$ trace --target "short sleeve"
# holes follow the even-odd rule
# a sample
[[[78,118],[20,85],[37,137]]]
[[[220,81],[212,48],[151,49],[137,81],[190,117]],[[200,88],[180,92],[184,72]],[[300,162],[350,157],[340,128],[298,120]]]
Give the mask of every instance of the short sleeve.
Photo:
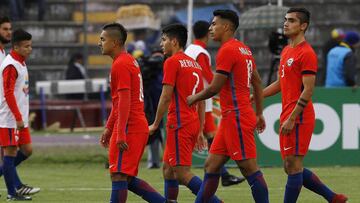
[[[301,73],[304,74],[316,74],[317,70],[317,57],[315,53],[311,51],[308,51],[304,53],[301,60],[302,61],[301,66]]]
[[[226,49],[221,49],[218,54],[216,60],[216,71],[219,72],[225,72],[230,73],[235,62],[235,58],[234,54],[231,49],[228,49],[224,48]]]
[[[164,66],[164,71],[163,69],[164,74],[162,83],[165,84],[173,86],[175,86],[176,79],[177,75],[177,71],[179,66],[178,61],[171,59],[173,58],[169,58],[165,61]]]
[[[125,64],[123,65],[118,63],[115,67],[116,68],[115,73],[117,80],[117,90],[128,89],[132,88],[131,87],[131,73],[127,66]]]

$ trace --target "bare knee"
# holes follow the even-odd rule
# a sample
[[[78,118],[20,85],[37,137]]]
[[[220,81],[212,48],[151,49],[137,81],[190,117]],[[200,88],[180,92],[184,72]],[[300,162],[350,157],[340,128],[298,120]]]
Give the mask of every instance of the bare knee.
[[[24,144],[26,145],[21,145],[20,148],[20,150],[25,156],[30,157],[32,155],[33,151],[32,145],[30,144]]]
[[[291,175],[296,174],[302,172],[303,168],[302,161],[303,157],[299,156],[288,156],[290,157],[286,157],[284,161],[284,170],[286,174]]]
[[[128,177],[126,174],[120,173],[112,173],[110,174],[111,180],[112,181],[127,181]]]

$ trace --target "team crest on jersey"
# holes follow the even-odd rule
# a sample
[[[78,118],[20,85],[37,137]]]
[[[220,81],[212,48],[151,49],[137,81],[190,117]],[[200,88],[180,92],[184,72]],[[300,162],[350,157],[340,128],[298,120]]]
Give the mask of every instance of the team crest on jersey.
[[[294,58],[291,58],[287,60],[287,64],[289,67],[293,64],[294,60]]]
[[[23,87],[23,91],[27,97],[28,93],[29,95],[29,82],[28,75],[26,75],[25,78],[25,83]]]

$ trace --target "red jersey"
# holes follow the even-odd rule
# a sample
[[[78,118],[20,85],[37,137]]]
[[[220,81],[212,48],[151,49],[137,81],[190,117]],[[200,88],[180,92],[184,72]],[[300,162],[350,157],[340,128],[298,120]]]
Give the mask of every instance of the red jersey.
[[[298,101],[303,90],[302,76],[305,74],[316,74],[317,70],[317,58],[316,54],[310,45],[305,41],[293,48],[289,46],[286,46],[281,53],[281,57],[279,69],[279,73],[280,83],[282,95],[282,112],[280,118],[280,122],[284,122],[288,118],[295,107]],[[301,114],[296,118],[296,122],[299,123],[314,122],[315,116],[312,101],[309,101]]]
[[[174,87],[174,91],[168,112],[168,124],[176,126],[179,128],[199,118],[196,106],[193,104],[190,108],[187,104],[186,100],[188,96],[193,95],[199,92],[203,89],[202,70],[199,64],[193,59],[182,52],[178,52],[172,56],[167,59],[164,64],[164,71],[163,84],[170,85]]]
[[[144,108],[144,98],[143,93],[142,78],[139,65],[135,59],[129,54],[125,52],[122,52],[115,58],[111,68],[110,83],[111,93],[113,105],[112,113],[109,120],[115,119],[114,124],[116,126],[118,115],[118,90],[125,89],[129,89],[131,98],[130,99],[130,111],[128,120],[127,125],[127,133],[139,133],[148,131],[148,125],[147,121],[145,117]]]
[[[250,93],[251,79],[252,73],[256,68],[255,62],[250,49],[246,45],[239,41],[235,39],[230,39],[221,46],[218,52],[216,59],[216,71],[223,74],[228,75],[228,79],[225,84],[222,88],[220,92],[220,97],[221,111],[223,116],[230,111],[240,111],[240,116],[247,112],[247,117],[251,115],[252,117],[251,121],[256,120],[256,116],[251,104],[250,99]]]

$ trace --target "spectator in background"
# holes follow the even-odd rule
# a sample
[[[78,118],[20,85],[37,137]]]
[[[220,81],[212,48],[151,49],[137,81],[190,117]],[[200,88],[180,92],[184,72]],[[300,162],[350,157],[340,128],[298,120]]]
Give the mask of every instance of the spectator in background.
[[[79,53],[76,53],[72,55],[70,60],[68,64],[68,67],[65,74],[65,79],[69,80],[80,79],[86,79],[88,78],[86,69],[84,66],[84,59],[83,55]],[[70,99],[84,99],[84,94],[70,94],[72,95],[67,95],[67,98]]]
[[[148,123],[153,123],[162,89],[163,69],[164,56],[160,47],[154,49],[150,57],[142,57],[138,59],[140,65],[143,78],[144,94],[144,108],[146,116]],[[163,140],[162,132],[163,126],[162,121],[158,129],[157,129],[153,135],[149,137],[148,144],[149,148],[148,153],[148,168],[153,169],[160,168],[160,146],[162,146]]]
[[[335,47],[330,50],[327,56],[327,69],[326,80],[325,87],[333,87],[356,86],[356,57],[354,53],[355,51],[355,47],[359,47],[360,38],[359,33],[352,31],[348,31],[350,32],[346,32],[344,40],[339,45]]]
[[[342,40],[343,40],[345,36],[345,32],[341,29],[340,28],[336,28],[331,31],[331,37],[328,41],[327,40],[323,46],[323,59],[324,57],[323,65],[324,63],[323,68],[324,70],[322,75],[321,76],[321,83],[324,84],[325,84],[326,75],[327,69],[327,56],[330,50],[335,47],[339,45]]]
[[[10,9],[10,15],[12,20],[15,21],[19,21],[24,20],[25,16],[24,8],[26,7],[24,5],[25,1],[23,0],[8,0],[9,5]],[[45,11],[45,0],[36,0],[38,8],[38,13],[37,20],[41,21],[44,19]],[[30,1],[26,1],[27,4]]]

